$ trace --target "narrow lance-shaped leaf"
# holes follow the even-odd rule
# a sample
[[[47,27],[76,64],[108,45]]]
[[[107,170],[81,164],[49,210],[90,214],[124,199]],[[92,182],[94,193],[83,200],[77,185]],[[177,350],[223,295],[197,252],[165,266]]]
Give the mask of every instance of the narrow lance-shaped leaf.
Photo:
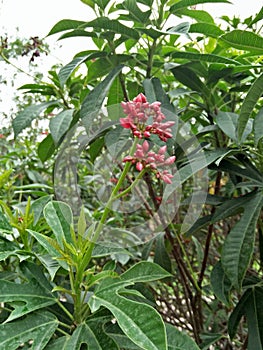
[[[102,107],[104,101],[114,80],[118,75],[121,71],[124,66],[120,65],[112,70],[106,78],[100,83],[86,96],[81,107],[80,113],[80,117],[85,125],[86,129],[89,129],[93,122],[94,117],[95,118]]]
[[[63,240],[69,243],[72,241],[71,236],[71,227],[73,224],[73,215],[70,207],[66,203],[57,201],[52,201],[47,204],[44,209],[44,216],[47,222],[51,228],[56,237],[58,243],[63,249]]]
[[[224,31],[220,29],[220,28],[213,24],[207,23],[195,23],[191,25],[189,29],[189,33],[198,33],[206,35],[204,36],[209,36],[215,38],[217,38],[224,33]]]
[[[70,30],[78,28],[87,22],[74,20],[68,19],[64,19],[55,24],[48,34],[48,36],[51,35],[58,33],[63,31]]]
[[[50,313],[45,311],[40,311],[27,316],[26,318],[10,323],[0,325],[0,338],[1,350],[15,350],[19,348],[21,344],[33,340],[33,344],[31,345],[30,349],[35,350],[39,350],[46,349],[46,345],[56,330],[58,326],[58,321],[54,315]]]
[[[262,192],[258,191],[250,200],[248,200],[244,208],[244,212],[241,218],[229,233],[225,241],[222,252],[222,266],[227,276],[233,285],[240,288],[245,274],[250,262],[254,247],[256,225],[263,202]]]
[[[228,328],[229,334],[232,340],[233,339],[237,331],[238,326],[242,316],[246,316],[248,327],[248,350],[263,350],[263,319],[262,315],[263,299],[263,291],[262,287],[258,286],[252,286],[251,288],[247,289],[236,306],[229,319]]]
[[[233,31],[225,34],[220,37],[220,41],[221,39],[227,46],[236,48],[243,51],[245,50],[255,52],[262,54],[263,52],[263,38],[257,34],[253,32],[240,30],[233,30]]]
[[[61,68],[61,69],[58,74],[61,86],[63,86],[66,82],[67,80],[76,68],[77,68],[84,62],[88,60],[103,56],[105,56],[105,53],[103,52],[95,52],[93,51],[88,54],[84,56],[74,58],[73,60]]]
[[[254,120],[254,132],[255,146],[257,147],[259,142],[263,137],[263,109],[262,107],[256,116]]]
[[[250,88],[242,104],[240,113],[238,121],[238,139],[241,141],[244,132],[248,121],[251,114],[258,100],[262,95],[263,91],[263,72],[255,81],[251,87]]]

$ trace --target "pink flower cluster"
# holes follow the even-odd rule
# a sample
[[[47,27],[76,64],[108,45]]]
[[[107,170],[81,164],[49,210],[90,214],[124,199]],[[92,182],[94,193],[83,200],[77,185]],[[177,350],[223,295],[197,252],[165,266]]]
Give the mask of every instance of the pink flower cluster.
[[[160,108],[161,102],[156,102],[149,104],[143,94],[140,94],[132,101],[122,103],[122,107],[127,117],[123,118],[120,118],[120,122],[123,127],[131,129],[134,136],[140,139],[145,138],[149,138],[152,134],[156,134],[162,141],[166,142],[168,138],[172,138],[171,127],[175,122],[171,121],[163,122],[165,118]],[[166,183],[170,184],[173,177],[167,170],[158,170],[162,167],[168,166],[174,163],[175,159],[175,155],[165,159],[165,155],[167,148],[166,146],[161,146],[157,153],[151,150],[149,142],[145,140],[142,145],[137,143],[136,150],[133,156],[127,156],[122,160],[125,162],[130,162],[136,165],[136,170],[141,171],[146,168],[153,170],[158,178],[162,179]],[[147,124],[147,120],[151,117],[152,124]]]
[[[151,104],[147,101],[145,96],[141,93],[133,101],[123,102],[121,103],[124,113],[128,116],[124,118],[120,118],[120,122],[123,127],[131,129],[135,137],[142,138],[146,137],[147,139],[152,134],[157,134],[162,141],[166,142],[168,138],[172,137],[171,131],[170,127],[174,125],[174,121],[162,122],[166,118],[161,111],[160,107],[161,103],[157,101]],[[147,124],[147,122],[150,117],[152,117],[152,124]]]
[[[131,162],[132,164],[136,164],[136,168],[139,172],[145,168],[153,169],[156,173],[156,177],[161,179],[168,184],[171,183],[171,179],[174,176],[164,169],[161,173],[158,169],[161,167],[168,166],[174,163],[175,159],[175,155],[165,159],[165,154],[167,147],[165,146],[161,147],[157,153],[154,152],[148,149],[150,148],[148,141],[145,140],[142,145],[138,144],[136,146],[136,150],[133,156],[127,156],[122,160],[125,162]]]

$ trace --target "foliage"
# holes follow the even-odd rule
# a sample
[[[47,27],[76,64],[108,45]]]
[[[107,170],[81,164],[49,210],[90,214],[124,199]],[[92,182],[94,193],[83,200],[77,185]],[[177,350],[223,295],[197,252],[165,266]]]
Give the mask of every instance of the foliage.
[[[10,170],[10,156],[6,156],[5,168],[0,175],[0,201],[1,259],[0,300],[3,306],[1,314],[0,339],[3,349],[17,349],[22,343],[24,348],[51,349],[209,349],[210,345],[218,349],[263,349],[262,288],[262,210],[263,200],[262,183],[263,160],[262,95],[263,87],[261,58],[263,38],[257,27],[263,17],[263,8],[258,14],[243,21],[223,16],[227,29],[218,25],[209,13],[191,7],[202,3],[227,1],[182,0],[178,1],[100,1],[82,0],[96,15],[96,19],[88,22],[66,19],[60,21],[50,31],[49,35],[61,33],[60,39],[83,36],[90,38],[98,48],[77,53],[70,62],[58,71],[52,69],[50,83],[26,84],[20,88],[28,94],[41,94],[41,103],[32,104],[19,112],[12,123],[16,140],[24,129],[30,130],[31,123],[44,113],[50,117],[49,134],[39,143],[37,153],[27,162],[31,172],[35,162],[44,168],[54,164],[52,189],[50,179],[38,181],[47,185],[38,194],[32,190],[40,184],[34,179],[23,188],[18,206]],[[171,130],[171,136],[162,138],[164,129],[155,124],[160,105]],[[170,163],[171,177],[155,167],[164,152]],[[151,111],[149,125],[142,121],[146,109]],[[144,112],[134,115],[129,103]],[[171,166],[176,156],[176,169]]]

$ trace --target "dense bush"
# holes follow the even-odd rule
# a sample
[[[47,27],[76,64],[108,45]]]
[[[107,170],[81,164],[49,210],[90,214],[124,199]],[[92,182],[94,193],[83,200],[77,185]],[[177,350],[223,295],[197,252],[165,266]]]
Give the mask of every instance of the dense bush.
[[[240,349],[259,350],[263,348],[262,287],[263,239],[262,235],[263,125],[262,101],[263,81],[261,58],[263,45],[259,24],[263,17],[263,9],[256,15],[242,21],[224,16],[221,25],[217,24],[210,14],[192,7],[203,2],[229,2],[192,0],[166,1],[149,0],[101,1],[82,0],[96,15],[96,19],[88,22],[68,19],[61,20],[51,30],[49,35],[61,33],[60,39],[83,36],[93,41],[98,49],[78,52],[69,63],[60,69],[51,71],[49,83],[26,84],[20,88],[27,94],[38,96],[39,100],[18,112],[12,123],[15,140],[0,139],[2,152],[0,180],[0,256],[2,262],[0,276],[0,300],[2,304],[0,334],[1,349],[87,349],[159,349]],[[49,132],[43,140],[35,144],[35,138],[18,139],[24,130],[33,135],[31,123],[44,115],[49,122]],[[22,151],[25,155],[19,162],[17,157]]]

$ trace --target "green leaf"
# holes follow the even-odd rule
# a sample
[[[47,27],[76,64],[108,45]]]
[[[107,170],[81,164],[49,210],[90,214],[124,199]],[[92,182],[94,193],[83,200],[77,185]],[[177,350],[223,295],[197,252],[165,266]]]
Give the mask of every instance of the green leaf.
[[[171,57],[176,58],[188,59],[191,61],[195,60],[198,61],[202,61],[212,63],[217,63],[241,65],[240,64],[239,62],[229,58],[220,56],[213,54],[206,54],[194,53],[190,52],[176,51],[177,52],[172,52],[170,55]]]
[[[51,35],[64,31],[78,28],[83,26],[86,22],[82,21],[73,20],[69,19],[64,19],[56,23],[50,31],[47,36]]]
[[[181,23],[176,26],[172,27],[168,30],[167,31],[156,29],[158,28],[152,27],[147,28],[143,27],[135,27],[138,31],[147,35],[154,39],[157,39],[162,36],[171,35],[176,35],[187,34],[190,26],[188,22],[185,22]]]
[[[240,288],[245,274],[250,262],[254,248],[255,235],[256,231],[256,225],[263,202],[262,193],[259,191],[248,201],[244,207],[244,212],[241,218],[231,230],[224,243],[222,251],[222,266],[227,276],[233,285]]]
[[[251,297],[247,301],[245,311],[246,318],[248,323],[248,350],[252,350],[256,349],[261,350],[263,349],[263,318],[262,314],[263,300],[263,289],[259,287],[256,287],[251,290]]]
[[[200,92],[201,93],[205,95],[209,95],[209,91],[208,89],[198,76],[190,68],[185,65],[178,65],[180,66],[173,67],[171,70],[175,78],[176,79],[180,82],[194,91]]]
[[[142,262],[137,263],[131,267],[120,276],[121,282],[122,283],[124,282],[125,285],[131,284],[139,282],[148,282],[168,277],[171,277],[170,273],[164,270],[163,268],[156,264],[150,262],[144,261],[140,261]]]
[[[35,350],[39,350],[46,349],[46,345],[56,330],[58,326],[58,321],[54,315],[50,313],[45,311],[40,311],[27,316],[26,318],[10,323],[0,325],[0,338],[1,350],[17,350],[21,344],[33,339],[33,343],[29,349]],[[62,350],[62,348],[58,349]]]
[[[165,111],[175,112],[175,108],[174,107],[171,103],[168,96],[164,90],[161,84],[161,81],[157,78],[152,78],[150,79],[145,79],[143,82],[143,87],[144,85],[145,92],[147,99],[150,103],[157,101],[161,102],[161,106],[164,111],[167,110]],[[174,116],[173,114],[173,119],[175,119]]]
[[[262,95],[263,91],[263,72],[254,82],[250,88],[242,104],[238,121],[238,139],[241,141],[246,128],[247,123],[252,112],[257,102]]]
[[[191,25],[189,29],[189,33],[198,33],[206,35],[204,36],[209,36],[215,38],[217,38],[225,32],[215,25],[208,23],[195,23]]]
[[[105,54],[104,52],[91,51],[90,53],[84,56],[77,57],[75,58],[70,62],[61,68],[61,69],[58,74],[59,80],[60,80],[60,84],[63,88],[63,86],[66,82],[75,69],[79,67],[82,63],[95,58],[102,56],[106,55]]]
[[[234,141],[238,142],[237,132],[238,126],[238,120],[239,116],[237,114],[229,112],[225,112],[219,111],[216,117],[216,120],[217,124],[222,131]],[[242,135],[242,140],[241,138],[240,142],[243,143],[251,132],[253,127],[253,123],[251,119],[249,119],[245,127],[245,129]]]
[[[255,146],[257,147],[259,142],[263,137],[263,108],[261,108],[256,116],[254,120],[254,125],[253,130],[254,128],[254,134]]]
[[[207,12],[202,10],[198,10],[196,9],[192,10],[185,8],[176,11],[177,16],[181,15],[186,16],[193,18],[198,22],[204,22],[212,24],[214,24],[214,20],[212,16]]]
[[[40,285],[35,279],[27,283],[20,284],[4,280],[0,280],[0,302],[23,302],[20,304],[13,304],[14,309],[9,316],[6,322],[16,319],[25,315],[31,312],[45,307],[56,303],[56,298],[49,292]]]
[[[84,26],[82,27],[91,27],[95,29],[99,29],[108,30],[114,33],[123,35],[124,36],[128,38],[132,38],[137,40],[140,38],[138,33],[135,29],[127,27],[117,20],[114,20],[107,17],[99,17],[94,20],[89,22],[86,22]]]
[[[163,235],[159,235],[156,239],[156,244],[154,258],[154,263],[158,264],[159,265],[167,271],[171,273],[172,271],[171,259],[170,258],[168,253],[167,252],[164,242],[164,237]]]
[[[55,276],[57,272],[61,266],[60,265],[54,258],[47,254],[46,255],[42,255],[36,254],[37,257],[43,265],[47,270],[50,276],[51,280],[52,281],[53,281]]]
[[[116,319],[123,332],[136,344],[146,350],[166,350],[167,348],[166,338],[164,325],[161,316],[151,307],[149,305],[133,301],[125,298],[108,288],[109,289],[94,294],[90,300],[92,308],[94,302],[96,304],[96,308],[99,306],[103,306],[110,310]]]
[[[16,138],[19,133],[20,133],[26,128],[30,126],[32,121],[36,118],[44,111],[49,107],[52,106],[58,105],[58,101],[48,101],[50,102],[46,102],[39,104],[35,105],[31,105],[20,112],[17,115],[13,120],[12,125],[14,130],[15,136]]]
[[[63,336],[49,342],[47,346],[46,345],[45,350],[65,350],[68,343],[70,339],[70,336]],[[73,348],[72,350],[74,350]]]
[[[249,24],[248,26],[251,28],[252,25],[263,19],[263,8],[262,6],[259,12],[255,17]]]
[[[61,260],[62,258],[62,256],[59,251],[60,251],[60,247],[56,241],[51,238],[40,233],[35,231],[29,230],[27,230],[39,243],[49,254],[52,258],[57,260],[60,265],[61,266],[66,270],[68,270],[68,266],[65,261]]]
[[[122,2],[121,7],[122,8],[126,9],[129,13],[128,12],[128,17],[132,20],[145,24],[148,20],[151,13],[151,11],[149,10],[144,12],[138,7],[137,2],[138,1],[132,0],[126,0]]]
[[[73,117],[74,109],[68,109],[70,110],[65,110],[61,112],[51,119],[49,125],[50,131],[53,139],[56,146],[58,146],[59,142],[63,136],[68,130],[71,124]]]
[[[262,287],[252,286],[252,288],[247,289],[239,301],[231,315],[229,319],[228,328],[229,334],[232,340],[236,333],[238,325],[242,316],[245,314],[248,325],[248,350],[252,350],[256,349],[261,350],[263,349],[263,319],[261,310],[263,306],[263,291]]]
[[[230,281],[226,275],[223,269],[220,261],[218,262],[217,262],[213,269],[211,273],[211,284],[214,292],[217,298],[225,304],[225,305],[230,306],[230,292],[232,285]]]
[[[101,306],[103,306],[110,310],[116,319],[123,332],[136,344],[146,350],[155,350],[167,349],[164,325],[160,316],[153,308],[146,304],[135,301],[129,300],[118,294],[119,290],[123,293],[125,291],[124,287],[139,282],[147,282],[162,278],[168,277],[171,275],[168,273],[158,265],[153,263],[143,261],[134,265],[121,275],[119,279],[111,279],[113,278],[104,279],[95,291],[89,302],[93,312]]]
[[[71,229],[73,225],[73,215],[70,207],[66,203],[57,201],[51,201],[45,206],[44,211],[44,216],[48,224],[52,230],[56,237],[56,239],[61,248],[63,248],[63,242],[65,241],[72,244]]]
[[[231,3],[230,1],[226,0],[183,0],[176,2],[172,7],[171,5],[170,12],[177,14],[176,13],[176,11],[180,9],[187,8],[187,7],[199,4],[206,3]]]
[[[254,51],[262,55],[263,51],[263,38],[255,33],[243,30],[233,30],[233,31],[225,34],[220,37],[220,41],[221,39],[227,46],[236,48],[243,51],[245,50],[250,51]]]
[[[163,201],[168,200],[169,196],[183,183],[194,175],[201,170],[206,168],[210,164],[214,162],[219,158],[223,157],[228,154],[229,151],[225,149],[219,149],[212,151],[204,152],[200,155],[198,155],[187,164],[179,169],[175,174],[172,180],[172,184],[166,186],[164,192],[163,197]]]
[[[0,231],[7,233],[9,233],[13,231],[12,227],[8,221],[5,215],[0,211]]]
[[[88,349],[97,350],[118,350],[118,348],[112,339],[107,336],[103,330],[102,325],[97,324],[97,329],[91,328],[88,323],[83,323],[77,327],[69,340],[68,340],[64,349],[67,350],[79,350],[82,344],[88,344]],[[99,329],[103,333],[98,334]]]
[[[54,141],[50,133],[39,145],[38,148],[38,155],[41,161],[44,162],[48,159],[54,154],[56,147],[54,143]]]
[[[251,289],[247,289],[235,307],[229,318],[228,323],[228,332],[231,339],[233,339],[236,333],[238,326],[239,323],[241,319],[244,314],[244,310],[246,306],[247,300],[248,299],[249,299],[251,293]]]
[[[169,350],[200,350],[200,349],[191,337],[184,332],[179,330],[175,327],[173,325],[169,324],[166,323],[165,325],[167,333],[168,349]]]
[[[121,71],[124,66],[120,65],[112,70],[107,77],[92,90],[85,98],[81,107],[80,113],[80,117],[83,121],[83,123],[88,130],[93,122],[93,120],[102,107],[104,101],[114,80],[118,75]]]
[[[2,261],[6,259],[10,256],[19,254],[20,247],[18,245],[13,242],[8,240],[3,237],[0,236],[0,261]]]
[[[44,206],[52,199],[52,195],[48,195],[39,198],[33,201],[31,205],[30,212],[32,212],[34,216],[34,224],[35,226],[41,217],[43,212]]]

